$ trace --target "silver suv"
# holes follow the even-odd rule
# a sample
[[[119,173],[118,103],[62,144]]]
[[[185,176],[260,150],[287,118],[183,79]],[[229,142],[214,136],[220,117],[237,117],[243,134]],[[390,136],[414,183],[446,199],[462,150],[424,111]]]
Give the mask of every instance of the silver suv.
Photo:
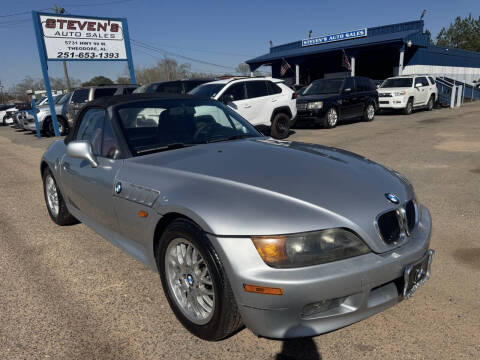
[[[86,103],[93,100],[103,97],[121,95],[127,95],[132,93],[137,87],[136,85],[101,85],[99,86],[93,86],[85,87],[74,90],[71,98],[69,103],[67,115],[68,128],[73,128],[75,118],[81,107]]]

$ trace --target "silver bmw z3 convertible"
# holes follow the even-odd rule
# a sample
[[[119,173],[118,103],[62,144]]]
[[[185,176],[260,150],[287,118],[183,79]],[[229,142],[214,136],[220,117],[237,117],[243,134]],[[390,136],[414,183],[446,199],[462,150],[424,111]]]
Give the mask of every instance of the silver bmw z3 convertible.
[[[311,336],[331,331],[356,322],[382,311],[409,297],[429,278],[433,252],[430,248],[431,218],[428,209],[420,204],[411,184],[401,175],[361,156],[339,149],[297,142],[280,141],[264,136],[231,109],[214,100],[175,95],[157,95],[123,96],[99,99],[86,105],[79,113],[74,128],[65,140],[54,142],[45,153],[40,164],[47,209],[52,219],[58,226],[81,222],[160,274],[162,285],[171,308],[181,323],[196,336],[208,340],[220,340],[236,332],[244,325],[259,336],[278,339]]]

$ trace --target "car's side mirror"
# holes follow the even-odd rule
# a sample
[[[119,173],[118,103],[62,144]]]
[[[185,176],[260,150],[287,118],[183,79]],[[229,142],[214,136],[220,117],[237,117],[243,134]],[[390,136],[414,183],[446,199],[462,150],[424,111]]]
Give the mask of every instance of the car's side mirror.
[[[415,83],[415,87],[417,88],[422,87],[422,84],[420,83]]]
[[[234,94],[227,94],[223,96],[223,100],[225,104],[228,104],[229,102],[233,102],[235,99],[233,95]]]
[[[87,141],[73,141],[67,144],[66,153],[69,157],[82,159],[86,160],[90,163],[91,167],[96,168],[98,164],[92,150],[91,144]]]

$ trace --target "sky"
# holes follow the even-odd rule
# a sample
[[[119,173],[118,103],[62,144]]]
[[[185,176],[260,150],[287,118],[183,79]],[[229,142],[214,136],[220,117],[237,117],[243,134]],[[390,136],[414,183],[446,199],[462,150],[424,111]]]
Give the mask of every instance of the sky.
[[[238,64],[248,59],[268,53],[270,40],[277,45],[306,38],[309,30],[313,30],[313,36],[414,20],[426,9],[425,28],[430,30],[434,38],[443,26],[448,26],[456,16],[466,17],[469,13],[476,17],[480,16],[480,0],[427,0],[417,1],[403,0],[399,2],[381,0],[351,1],[288,0],[236,1],[221,0],[185,1],[141,0],[58,0],[57,6],[65,8],[68,14],[127,18],[131,38],[154,46],[168,52],[224,66],[220,67],[190,61],[176,57],[180,63],[190,62],[193,70],[211,73],[231,73]],[[54,0],[0,0],[0,81],[6,89],[27,76],[41,79],[41,70],[30,11],[52,9]],[[114,79],[126,73],[126,62],[69,62],[68,67],[70,76],[85,81],[97,75],[103,75]],[[163,57],[163,53],[132,46],[133,60],[136,67],[151,66]],[[49,62],[49,75],[55,77],[63,77],[61,62]]]

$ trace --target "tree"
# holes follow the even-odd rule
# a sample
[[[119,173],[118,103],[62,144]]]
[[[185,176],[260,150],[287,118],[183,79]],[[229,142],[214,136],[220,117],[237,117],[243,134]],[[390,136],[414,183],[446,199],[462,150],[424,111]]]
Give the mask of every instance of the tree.
[[[130,78],[128,77],[122,76],[118,76],[116,80],[116,84],[131,84]]]
[[[248,64],[244,63],[240,63],[235,69],[236,72],[243,76],[250,76],[251,72],[250,67]],[[262,74],[260,71],[256,70],[253,72],[253,76],[262,76]]]
[[[458,48],[478,52],[480,51],[480,15],[476,20],[470,13],[469,16],[464,19],[457,17],[453,23],[451,23],[447,30],[444,26],[437,36],[437,45],[441,46]]]
[[[82,83],[82,86],[90,86],[105,85],[109,85],[113,84],[113,81],[110,79],[104,76],[96,76],[86,82]]]

